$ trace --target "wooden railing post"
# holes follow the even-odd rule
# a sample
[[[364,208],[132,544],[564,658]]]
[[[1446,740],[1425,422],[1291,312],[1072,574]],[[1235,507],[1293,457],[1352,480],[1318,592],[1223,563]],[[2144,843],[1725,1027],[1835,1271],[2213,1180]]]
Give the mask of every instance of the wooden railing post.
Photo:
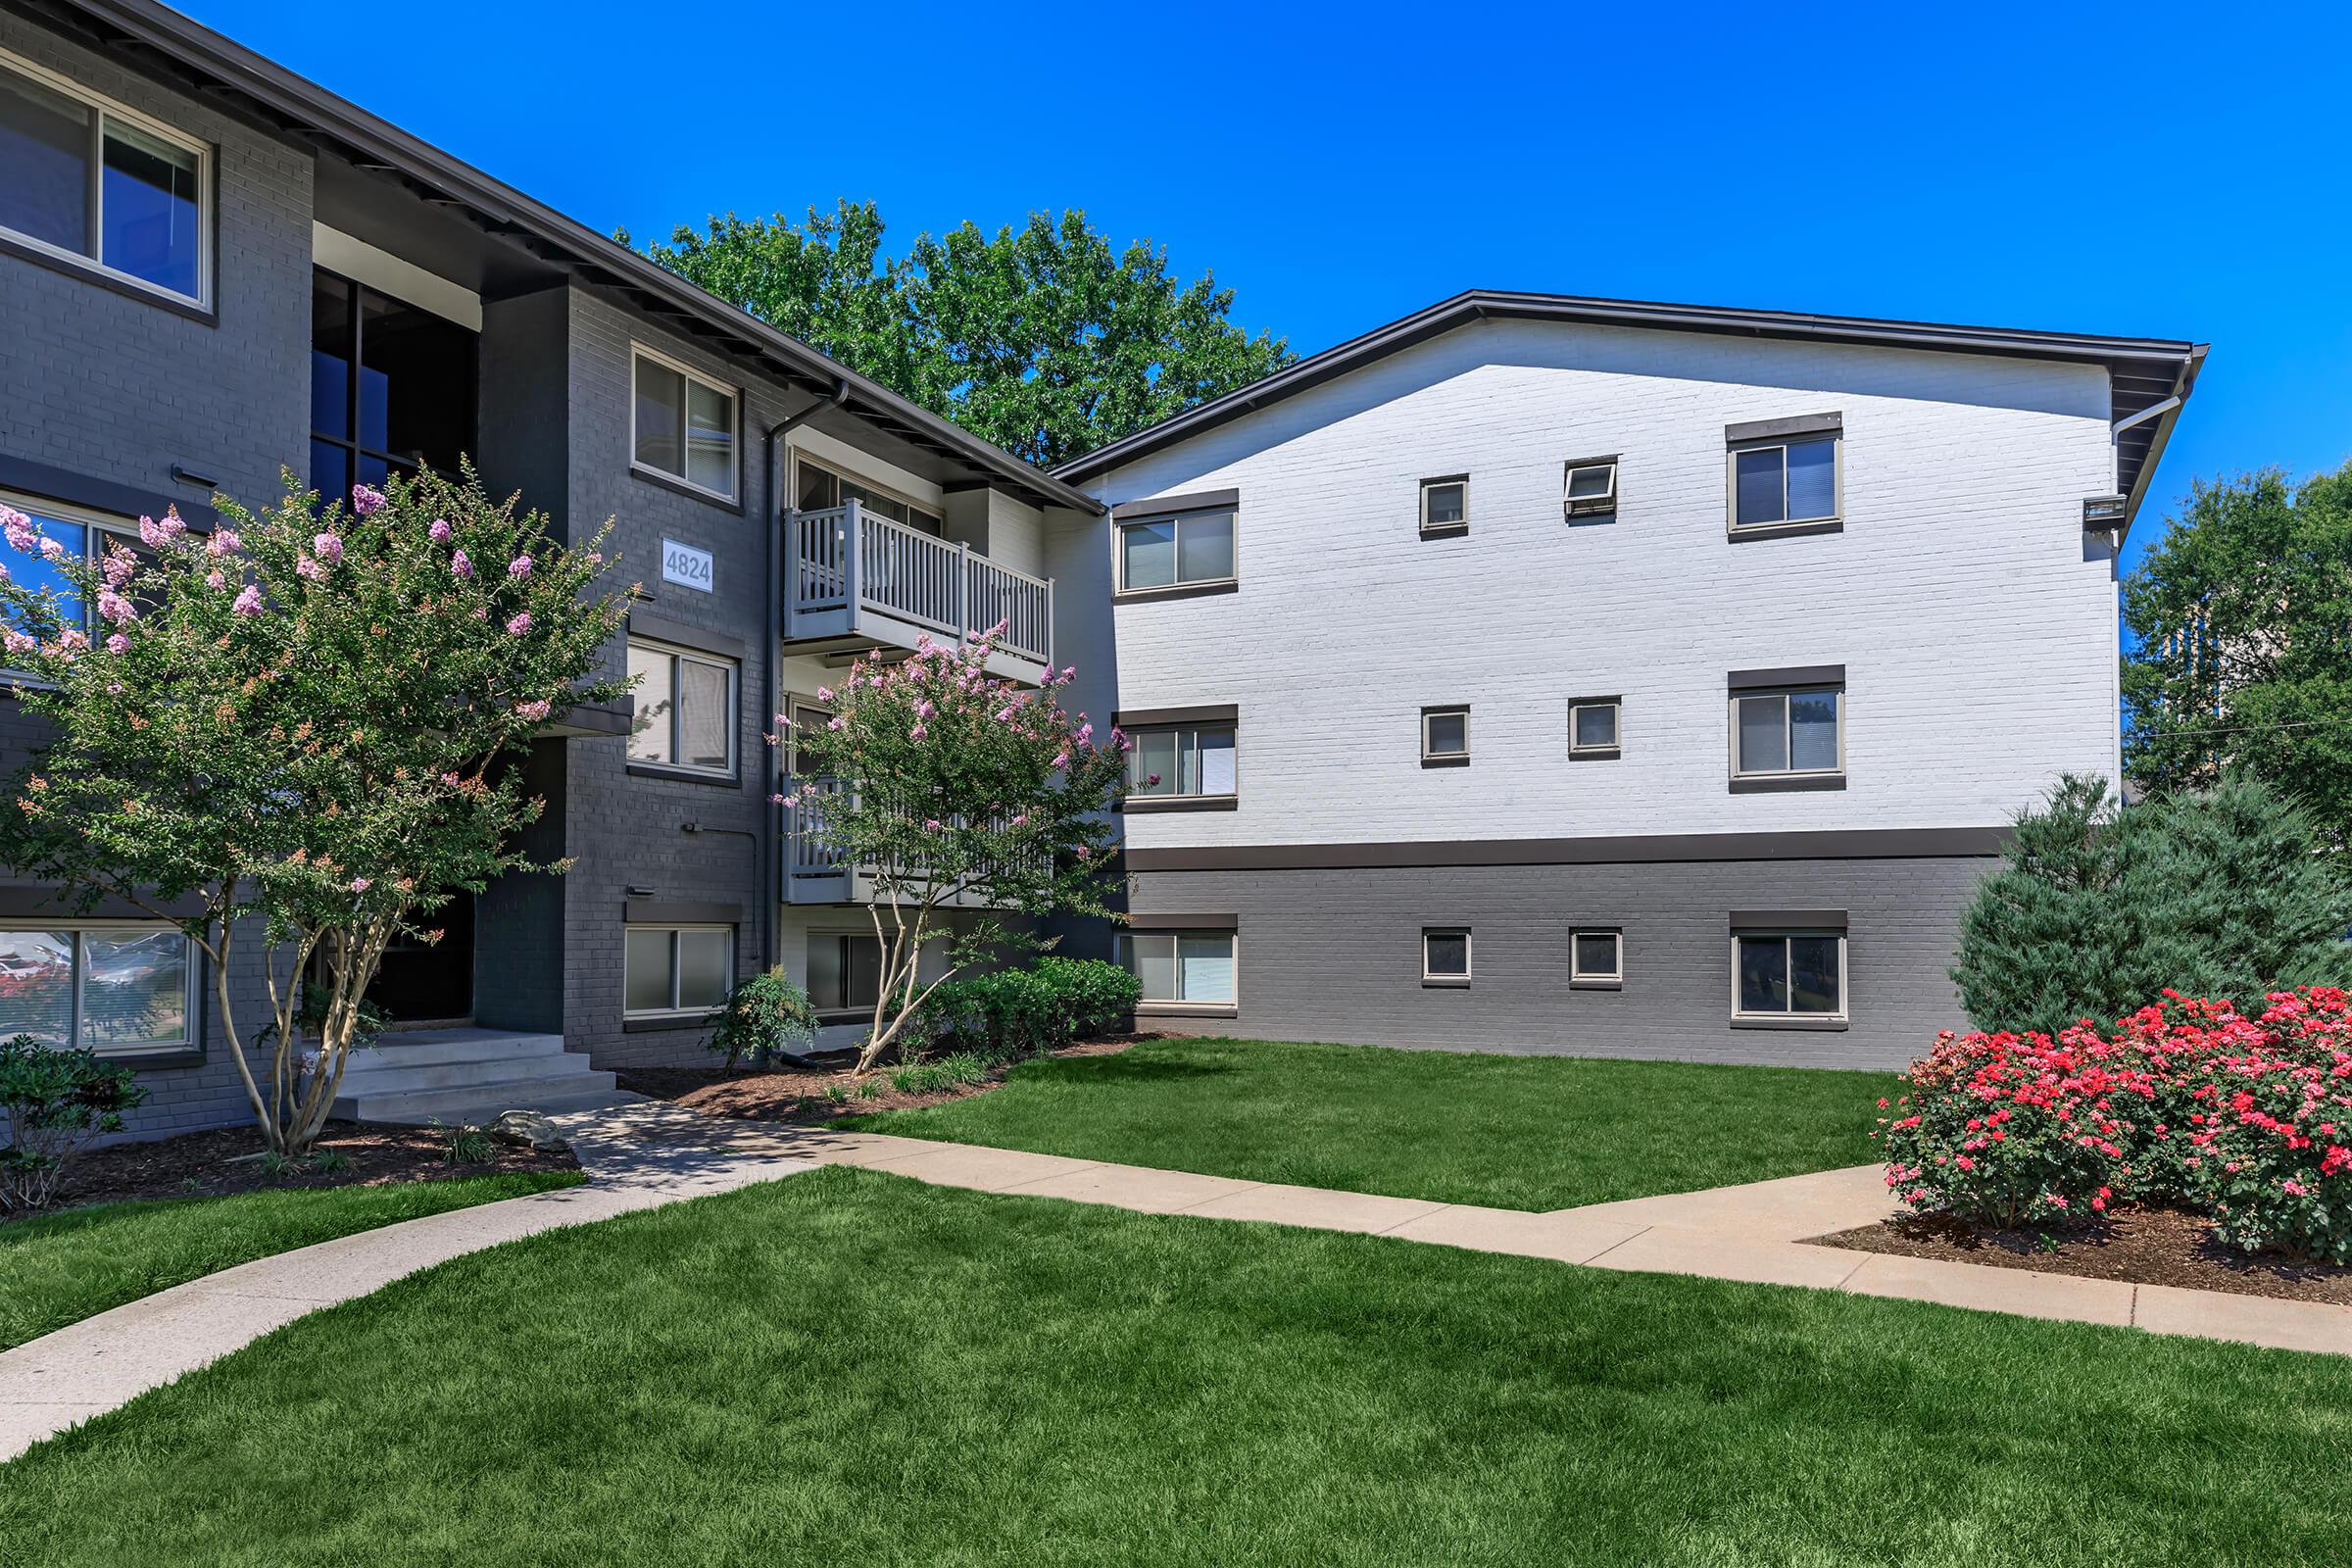
[[[1050,670],[1054,663],[1054,579],[1050,577],[1045,580],[1044,611],[1044,620],[1042,640],[1045,662]]]

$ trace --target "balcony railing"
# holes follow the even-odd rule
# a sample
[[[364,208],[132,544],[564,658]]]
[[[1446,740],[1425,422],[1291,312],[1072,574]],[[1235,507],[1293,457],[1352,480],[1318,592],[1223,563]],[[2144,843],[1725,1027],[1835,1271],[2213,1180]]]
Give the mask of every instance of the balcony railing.
[[[876,898],[874,867],[853,863],[847,855],[824,842],[821,831],[822,814],[832,803],[850,793],[850,783],[840,779],[815,780],[817,793],[811,798],[793,791],[787,798],[787,833],[784,848],[786,904],[867,903]],[[956,906],[988,907],[988,901],[981,893],[965,889],[943,901]]]
[[[788,640],[853,637],[909,645],[921,631],[954,641],[1004,622],[998,650],[1029,665],[1050,666],[1053,657],[1053,583],[1007,567],[982,555],[870,512],[855,501],[838,508],[792,514],[787,526],[791,548],[785,588]]]

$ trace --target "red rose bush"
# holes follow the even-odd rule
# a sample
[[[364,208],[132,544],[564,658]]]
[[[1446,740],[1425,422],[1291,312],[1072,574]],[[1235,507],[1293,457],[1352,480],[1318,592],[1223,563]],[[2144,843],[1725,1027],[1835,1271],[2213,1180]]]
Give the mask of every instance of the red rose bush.
[[[2352,1264],[2352,994],[2336,988],[2312,987],[2270,994],[2257,1017],[2244,1017],[2228,1003],[2168,995],[2103,1032],[2086,1021],[2058,1034],[1946,1033],[1909,1074],[1910,1090],[1880,1118],[1890,1188],[1912,1208],[2003,1227],[2089,1219],[2124,1201],[2180,1202],[2213,1218],[2219,1238],[2243,1251],[2278,1250],[2302,1258]]]

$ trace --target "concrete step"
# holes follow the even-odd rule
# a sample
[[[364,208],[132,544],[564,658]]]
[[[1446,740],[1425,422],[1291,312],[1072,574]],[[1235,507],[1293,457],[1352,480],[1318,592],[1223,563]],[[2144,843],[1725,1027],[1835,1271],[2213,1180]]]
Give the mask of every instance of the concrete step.
[[[338,1086],[340,1099],[540,1078],[556,1081],[592,1070],[585,1054],[559,1052],[497,1055],[412,1063],[395,1054],[367,1053],[352,1057]]]
[[[526,1077],[447,1087],[391,1092],[337,1099],[332,1113],[362,1121],[417,1125],[437,1120],[454,1125],[486,1119],[506,1109],[558,1110],[584,1109],[633,1102],[637,1097],[622,1097],[612,1071],[593,1070],[555,1077]]]
[[[535,1034],[474,1029],[456,1029],[408,1032],[389,1032],[379,1036],[371,1048],[352,1054],[346,1072],[386,1064],[418,1065],[450,1061],[564,1054],[564,1036],[557,1034]]]

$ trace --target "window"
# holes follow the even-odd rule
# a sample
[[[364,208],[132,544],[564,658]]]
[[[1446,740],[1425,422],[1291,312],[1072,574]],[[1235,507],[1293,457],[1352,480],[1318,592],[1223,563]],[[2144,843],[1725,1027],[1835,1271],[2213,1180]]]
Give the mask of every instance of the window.
[[[1422,480],[1420,488],[1420,530],[1424,535],[1457,533],[1467,530],[1467,478],[1465,474]]]
[[[1424,928],[1422,932],[1422,979],[1425,984],[1442,985],[1467,985],[1471,977],[1471,931],[1467,928]]]
[[[1617,509],[1617,463],[1615,459],[1571,463],[1565,466],[1564,507],[1568,517],[1613,514]]]
[[[1569,749],[1572,758],[1597,760],[1620,756],[1620,722],[1621,701],[1618,697],[1594,697],[1572,700],[1569,709]]]
[[[631,925],[626,928],[624,961],[624,1013],[633,1016],[706,1012],[722,1006],[733,987],[735,933],[733,926],[660,926]]]
[[[1571,934],[1571,984],[1611,985],[1622,981],[1622,933],[1615,930],[1579,930]]]
[[[1731,450],[1734,530],[1765,528],[1834,520],[1839,515],[1838,434],[1828,433],[1775,442],[1740,444]]]
[[[129,523],[105,514],[35,499],[0,492],[0,500],[27,515],[45,537],[56,540],[74,556],[100,558],[111,548],[124,549],[147,564],[153,556]],[[36,552],[17,552],[0,540],[0,564],[18,584],[32,590],[57,590],[66,625],[90,630],[90,612],[73,596],[67,580],[48,558]],[[60,628],[20,628],[40,634]]]
[[[1229,797],[1236,794],[1236,729],[1232,723],[1143,727],[1129,733],[1133,748],[1127,754],[1127,787],[1130,795],[1149,798],[1177,797]]]
[[[1142,1001],[1147,1004],[1231,1006],[1237,1004],[1236,961],[1236,934],[1231,931],[1127,931],[1116,934],[1117,959],[1139,978]]]
[[[795,506],[800,512],[826,511],[855,500],[868,512],[907,525],[933,537],[944,537],[944,521],[936,512],[845,476],[804,458],[796,461]]]
[[[410,474],[427,468],[455,477],[461,457],[474,444],[478,368],[478,336],[455,321],[391,298],[330,271],[314,271],[311,377],[311,484],[326,500],[347,500],[354,484],[380,485],[392,470]]]
[[[1437,708],[1424,708],[1421,712],[1421,755],[1424,765],[1460,765],[1469,762],[1469,709],[1466,705]]]
[[[704,378],[675,363],[639,346],[633,356],[632,464],[635,467],[665,476],[725,501],[735,500],[738,402],[735,392]]]
[[[882,951],[872,933],[811,932],[808,939],[807,987],[811,1005],[817,1012],[871,1012],[879,997]]]
[[[1128,592],[1225,582],[1235,580],[1235,521],[1233,513],[1205,511],[1115,522],[1120,592]]]
[[[0,931],[0,1039],[24,1033],[60,1049],[85,1048],[103,1054],[138,1055],[189,1050],[193,1045],[193,946],[181,930],[158,923],[93,922],[47,925]]]
[[[0,231],[39,252],[83,263],[108,275],[202,307],[211,301],[211,148],[13,55],[0,54]]]
[[[1734,1015],[1744,1018],[1841,1018],[1844,1014],[1845,935],[1842,931],[1740,931],[1733,933]]]
[[[1841,723],[1842,690],[1831,687],[1781,691],[1738,692],[1733,697],[1734,778],[1833,776],[1843,772]]]
[[[631,761],[730,776],[735,766],[737,666],[731,662],[633,639],[628,644],[628,671],[635,680],[636,718],[626,752]]]

